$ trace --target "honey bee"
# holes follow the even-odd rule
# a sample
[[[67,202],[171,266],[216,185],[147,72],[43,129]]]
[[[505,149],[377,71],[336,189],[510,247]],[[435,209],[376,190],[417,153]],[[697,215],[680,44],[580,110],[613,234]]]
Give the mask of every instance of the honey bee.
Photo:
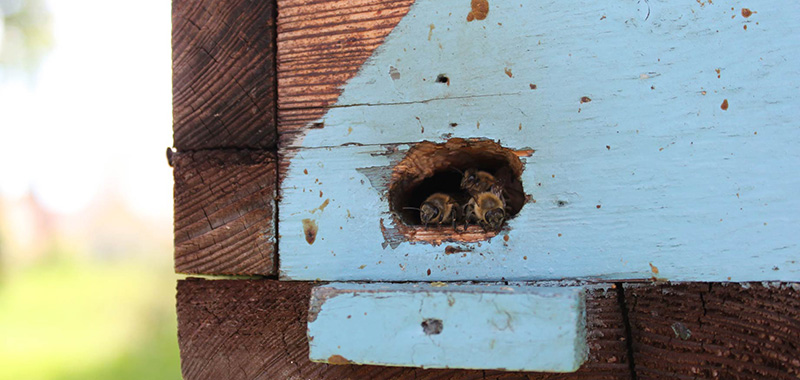
[[[452,223],[454,229],[457,221],[461,216],[461,208],[455,199],[449,195],[444,193],[434,193],[427,198],[421,205],[419,209],[420,213],[420,218],[423,224],[427,227],[428,224],[434,224],[441,225],[447,223]]]
[[[463,174],[462,180],[460,184],[461,189],[465,190],[473,197],[481,193],[489,191],[497,184],[496,178],[490,173],[472,168],[466,170]]]
[[[497,231],[501,228],[506,216],[506,204],[501,195],[491,191],[486,191],[473,196],[464,207],[465,219],[465,229],[471,220],[475,220],[484,230],[490,230]]]

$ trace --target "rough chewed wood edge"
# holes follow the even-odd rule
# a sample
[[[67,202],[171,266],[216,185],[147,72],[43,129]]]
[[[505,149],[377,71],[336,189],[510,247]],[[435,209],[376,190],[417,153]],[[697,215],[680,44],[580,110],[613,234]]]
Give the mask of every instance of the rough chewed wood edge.
[[[173,0],[172,14],[174,146],[180,151],[227,148],[269,149],[275,147],[277,133],[276,129],[275,20],[275,1],[229,0]]]
[[[174,171],[174,224],[175,268],[177,272],[196,274],[222,274],[275,275],[277,261],[275,257],[275,233],[276,157],[271,152],[221,150],[177,153],[172,156]]]
[[[278,0],[278,77],[279,131],[281,141],[292,141],[297,133],[313,121],[324,115],[326,106],[333,105],[341,92],[341,87],[356,74],[362,65],[383,42],[385,38],[408,12],[414,0],[331,0],[327,1],[313,0]]]
[[[595,290],[588,295],[587,304],[590,355],[586,364],[576,373],[564,374],[523,373],[469,370],[440,370],[358,365],[332,365],[309,362],[306,325],[310,289],[315,284],[304,282],[282,282],[271,280],[211,280],[189,279],[178,282],[177,308],[178,314],[178,331],[184,379],[397,379],[401,378],[432,379],[628,379],[630,375],[624,336],[624,325],[616,290]]]
[[[628,317],[630,321],[635,368],[638,379],[800,379],[800,288],[795,284],[745,284],[693,283],[678,285],[628,285],[625,291]]]

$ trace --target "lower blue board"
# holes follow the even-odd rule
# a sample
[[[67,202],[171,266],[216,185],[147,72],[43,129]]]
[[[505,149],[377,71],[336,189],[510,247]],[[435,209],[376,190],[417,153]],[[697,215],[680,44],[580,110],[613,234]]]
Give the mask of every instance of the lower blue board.
[[[539,287],[519,285],[464,285],[437,283],[425,284],[364,284],[334,283],[314,288],[312,296],[308,327],[311,360],[336,364],[348,363],[441,368],[497,369],[531,371],[568,372],[577,370],[586,357],[586,321],[584,291],[581,287]]]

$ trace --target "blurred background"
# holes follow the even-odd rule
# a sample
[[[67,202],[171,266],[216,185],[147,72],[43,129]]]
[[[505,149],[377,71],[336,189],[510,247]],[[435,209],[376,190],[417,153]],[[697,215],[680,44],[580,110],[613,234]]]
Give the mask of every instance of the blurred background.
[[[128,2],[93,0],[0,0],[0,379],[180,379],[174,304],[176,275],[172,271],[172,177],[164,152],[172,143],[171,121],[170,2],[159,0]]]

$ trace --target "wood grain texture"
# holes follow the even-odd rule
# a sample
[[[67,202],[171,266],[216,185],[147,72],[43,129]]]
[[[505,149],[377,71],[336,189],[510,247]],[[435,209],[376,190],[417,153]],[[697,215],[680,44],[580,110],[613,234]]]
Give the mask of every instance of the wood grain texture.
[[[695,284],[678,285],[633,285],[626,288],[626,299],[633,340],[634,360],[638,379],[796,379],[800,377],[800,289],[797,285],[727,284]]]
[[[438,370],[360,365],[330,365],[309,362],[306,332],[306,322],[311,283],[264,280],[220,280],[214,281],[191,279],[178,281],[178,330],[184,379],[360,379],[399,379],[408,378],[433,380],[488,379],[628,379],[630,374],[627,366],[621,314],[617,301],[617,291],[599,291],[588,295],[587,302],[590,354],[589,360],[578,372],[570,374],[517,373],[511,372],[466,370]]]
[[[180,151],[222,148],[242,148],[261,149],[274,148],[276,140],[276,109],[275,42],[275,0],[256,1],[252,0],[174,0],[172,13],[173,75],[173,118],[174,146]]]
[[[183,153],[175,153],[172,158],[174,166],[174,224],[175,268],[177,272],[196,274],[243,274],[272,275],[276,274],[275,243],[275,222],[276,168],[275,155],[269,152],[220,150]]]
[[[279,129],[282,141],[292,141],[296,132],[323,115],[326,107],[335,103],[345,83],[356,74],[362,65],[383,42],[385,38],[408,11],[414,0],[335,0],[331,1],[287,0],[278,0],[278,57]]]

